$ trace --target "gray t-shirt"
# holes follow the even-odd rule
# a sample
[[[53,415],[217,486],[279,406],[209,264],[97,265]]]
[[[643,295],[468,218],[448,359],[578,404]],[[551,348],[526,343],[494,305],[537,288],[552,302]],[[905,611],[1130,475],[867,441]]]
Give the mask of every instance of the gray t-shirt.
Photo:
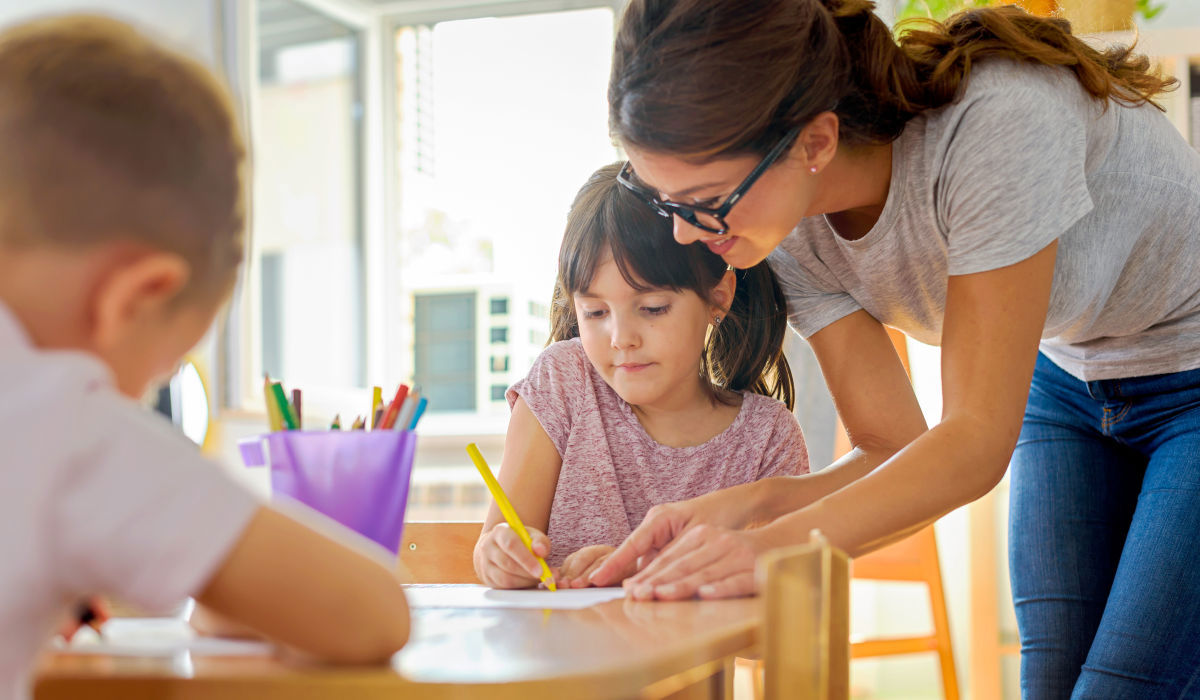
[[[1175,372],[1200,367],[1200,158],[1159,110],[1148,105],[1130,109],[1110,100],[1107,110],[1080,87],[1070,70],[994,59],[976,66],[959,100],[912,120],[894,145],[890,190],[878,222],[862,239],[840,239],[823,216],[805,218],[769,258],[787,295],[790,324],[805,338],[859,309],[927,344],[940,345],[947,277],[996,269],[1024,260],[1058,239],[1057,263],[1040,349],[1059,366],[1084,381]]]

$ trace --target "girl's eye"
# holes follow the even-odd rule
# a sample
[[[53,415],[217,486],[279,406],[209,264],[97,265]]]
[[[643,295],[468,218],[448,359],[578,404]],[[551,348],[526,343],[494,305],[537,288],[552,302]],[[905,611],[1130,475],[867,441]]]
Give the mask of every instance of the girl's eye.
[[[646,307],[642,307],[645,312],[653,316],[664,315],[670,310],[670,305],[661,305],[663,306]]]
[[[694,200],[692,205],[699,207],[712,209],[717,207],[720,201],[720,198],[715,197],[702,200]]]
[[[583,318],[586,320],[593,320],[597,319],[602,318],[606,311],[602,309],[600,310],[583,310]]]

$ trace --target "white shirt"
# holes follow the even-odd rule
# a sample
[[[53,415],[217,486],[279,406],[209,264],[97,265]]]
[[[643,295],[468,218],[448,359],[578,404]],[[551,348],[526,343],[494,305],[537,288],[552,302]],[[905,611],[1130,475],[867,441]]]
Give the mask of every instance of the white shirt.
[[[39,652],[55,632],[58,622],[87,595],[109,595],[146,609],[163,609],[202,589],[238,539],[259,506],[257,499],[237,484],[164,419],[117,393],[110,370],[99,359],[80,351],[48,351],[34,347],[23,327],[7,307],[0,303],[0,700],[28,697],[29,674]]]

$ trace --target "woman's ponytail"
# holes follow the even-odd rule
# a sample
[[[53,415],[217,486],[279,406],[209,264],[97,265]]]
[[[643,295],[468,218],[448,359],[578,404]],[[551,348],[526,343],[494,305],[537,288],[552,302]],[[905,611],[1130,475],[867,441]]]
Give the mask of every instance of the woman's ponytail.
[[[865,0],[630,0],[617,32],[608,98],[611,134],[624,144],[650,151],[707,158],[767,152],[786,132],[831,108],[840,118],[840,139],[848,145],[894,141],[913,116],[952,102],[980,60],[1000,59],[1067,67],[1091,97],[1134,105],[1149,102],[1178,83],[1152,70],[1148,59],[1121,45],[1100,52],[1071,34],[1068,21],[1031,15],[1014,6],[978,8],[958,13],[944,22],[906,19],[895,34],[873,11],[875,3]]]

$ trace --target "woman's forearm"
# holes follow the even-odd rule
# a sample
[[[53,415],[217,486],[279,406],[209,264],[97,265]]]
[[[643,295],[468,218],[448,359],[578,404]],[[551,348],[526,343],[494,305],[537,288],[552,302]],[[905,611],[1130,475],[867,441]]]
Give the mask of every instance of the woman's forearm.
[[[948,512],[987,493],[1003,476],[1012,448],[1010,442],[992,437],[996,434],[970,419],[955,420],[949,418],[873,469],[869,456],[848,462],[844,474],[836,477],[847,479],[840,488],[818,497],[799,509],[778,518],[763,530],[763,535],[773,547],[806,542],[812,529],[817,528],[834,544],[852,556],[863,554],[903,538]],[[865,470],[860,479],[849,478],[855,470]],[[832,477],[825,485],[837,486],[838,480]]]
[[[747,527],[763,526],[781,517],[788,515],[837,491],[868,474],[896,453],[896,449],[868,446],[856,447],[839,459],[822,470],[799,476],[784,476],[765,479],[751,485],[753,493],[750,502],[754,504]]]

